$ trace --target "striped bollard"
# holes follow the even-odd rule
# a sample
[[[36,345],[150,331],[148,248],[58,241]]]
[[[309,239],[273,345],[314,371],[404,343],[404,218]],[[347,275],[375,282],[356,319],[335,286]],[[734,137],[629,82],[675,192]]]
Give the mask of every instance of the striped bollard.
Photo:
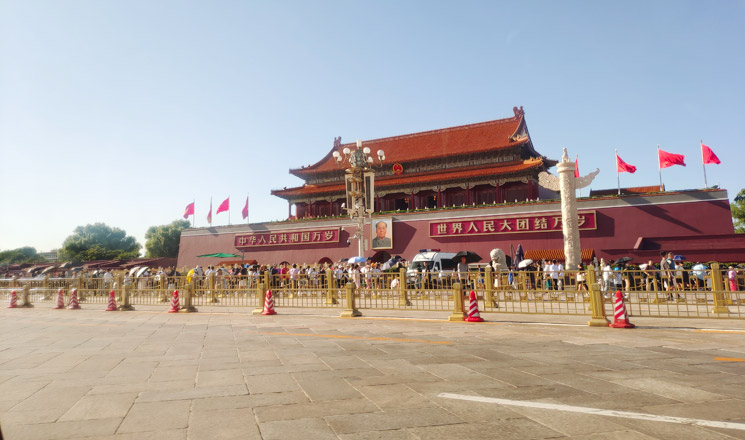
[[[179,294],[178,290],[174,290],[171,302],[171,308],[172,309],[168,310],[168,313],[175,313],[179,312],[180,308]]]
[[[7,308],[17,308],[17,291],[15,290],[14,289],[11,293],[9,305]]]
[[[610,327],[617,328],[633,328],[636,326],[628,321],[628,317],[624,303],[623,296],[619,289],[616,293],[614,297],[615,301],[614,306],[614,323],[610,324]]]
[[[275,310],[274,309],[274,301],[272,295],[271,290],[268,290],[266,295],[264,309],[262,313],[262,315],[275,315],[277,314]]]
[[[74,288],[71,293],[71,297],[67,308],[70,310],[76,310],[81,308],[78,301],[78,295],[77,290],[78,289]]]
[[[470,302],[469,307],[468,316],[465,320],[468,322],[483,322],[484,320],[480,316],[478,308],[478,301],[476,297],[475,293],[473,290],[470,292],[469,301]]]
[[[65,307],[64,300],[64,296],[63,289],[61,288],[59,289],[58,290],[58,294],[56,306],[55,305],[54,309],[64,309]]]
[[[115,297],[115,291],[111,290],[109,297],[108,307],[104,310],[106,311],[116,311],[117,307]]]

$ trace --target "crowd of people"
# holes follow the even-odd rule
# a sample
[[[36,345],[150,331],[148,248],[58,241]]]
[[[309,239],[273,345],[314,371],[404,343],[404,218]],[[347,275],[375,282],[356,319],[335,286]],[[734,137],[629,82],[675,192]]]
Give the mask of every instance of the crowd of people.
[[[671,300],[678,298],[686,291],[712,290],[711,269],[698,261],[687,269],[683,267],[683,258],[665,250],[657,264],[652,260],[640,265],[630,265],[628,258],[607,261],[601,260],[566,269],[560,260],[544,260],[515,267],[506,267],[493,261],[487,264],[493,268],[493,287],[498,288],[558,291],[563,290],[588,291],[588,271],[594,271],[595,278],[606,297],[616,291],[665,291]],[[383,276],[387,272],[398,274],[399,268],[408,268],[407,262],[400,258],[394,258],[384,263],[343,261],[333,264],[311,264],[283,263],[275,265],[241,264],[210,266],[178,270],[174,267],[142,268],[123,272],[124,285],[150,286],[167,284],[170,288],[180,283],[181,276],[190,284],[193,279],[202,284],[212,275],[223,288],[252,288],[269,273],[272,287],[313,288],[328,286],[327,281],[332,281],[339,289],[351,281],[358,288],[396,288],[401,284],[397,275]],[[429,273],[426,267],[406,275],[408,288],[448,288],[457,280],[467,288],[479,289],[484,287],[484,264],[468,265],[463,260],[452,273]],[[59,274],[67,278],[83,277],[103,289],[111,288],[115,282],[115,272],[109,269],[90,272],[82,270]],[[725,291],[742,291],[744,269],[731,265],[724,270]],[[331,270],[331,280],[326,280],[327,270]],[[522,280],[523,285],[518,286],[518,277]]]

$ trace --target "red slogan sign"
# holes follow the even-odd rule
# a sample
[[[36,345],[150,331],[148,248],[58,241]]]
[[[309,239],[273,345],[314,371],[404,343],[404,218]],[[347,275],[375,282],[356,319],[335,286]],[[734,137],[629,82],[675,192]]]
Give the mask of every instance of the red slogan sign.
[[[495,235],[511,233],[552,232],[562,230],[562,222],[561,215],[537,215],[533,216],[506,217],[438,222],[429,222],[430,237],[444,237],[478,235]],[[596,211],[578,213],[578,225],[580,230],[597,230]]]
[[[291,245],[304,245],[326,243],[338,243],[340,240],[340,228],[331,228],[316,230],[286,231],[280,232],[266,232],[251,234],[243,234],[235,236],[235,247],[239,248],[268,246]]]

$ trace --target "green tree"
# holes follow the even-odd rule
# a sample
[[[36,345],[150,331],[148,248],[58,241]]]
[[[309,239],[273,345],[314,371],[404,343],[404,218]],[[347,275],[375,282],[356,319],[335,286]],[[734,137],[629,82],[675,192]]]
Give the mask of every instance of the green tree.
[[[66,238],[60,251],[60,259],[67,261],[86,261],[108,259],[130,259],[139,257],[141,246],[134,237],[127,236],[125,231],[118,228],[112,228],[103,223],[97,223],[84,226],[77,226],[72,235]]]
[[[190,227],[190,223],[185,220],[176,220],[167,225],[153,226],[148,229],[145,235],[146,243],[145,242],[146,257],[150,258],[171,257],[176,258],[178,255],[181,231]]]
[[[735,233],[745,233],[745,189],[741,189],[735,198],[733,203],[730,205],[735,229]]]
[[[12,250],[0,251],[0,264],[5,265],[14,264],[29,263],[42,262],[46,260],[38,254],[35,248],[31,247],[23,247]]]

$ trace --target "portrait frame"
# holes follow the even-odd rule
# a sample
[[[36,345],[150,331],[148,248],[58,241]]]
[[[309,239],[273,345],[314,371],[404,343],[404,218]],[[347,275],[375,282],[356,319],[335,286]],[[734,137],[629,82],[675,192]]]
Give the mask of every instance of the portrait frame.
[[[392,218],[376,218],[371,220],[371,249],[376,250],[393,249],[393,231]],[[377,235],[378,224],[385,224],[385,236],[380,240]]]

